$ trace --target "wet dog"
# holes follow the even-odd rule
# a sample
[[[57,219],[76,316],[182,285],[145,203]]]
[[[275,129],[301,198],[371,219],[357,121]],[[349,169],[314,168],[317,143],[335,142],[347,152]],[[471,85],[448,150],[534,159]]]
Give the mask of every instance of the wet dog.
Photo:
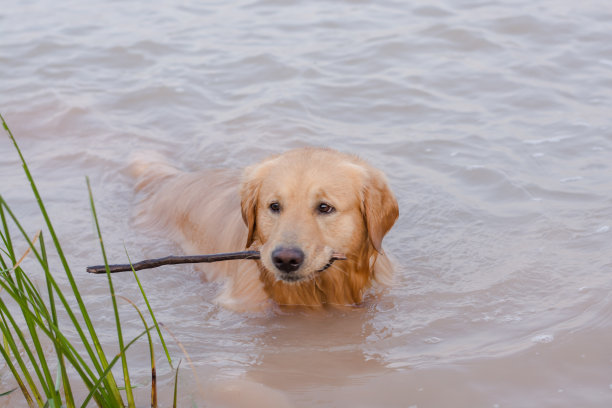
[[[225,279],[226,285],[216,300],[224,306],[239,311],[264,309],[270,306],[270,299],[280,305],[298,305],[315,306],[327,304],[352,305],[362,302],[364,291],[374,282],[388,283],[392,275],[392,265],[382,250],[382,239],[398,218],[398,204],[383,173],[356,157],[329,149],[302,148],[271,157],[240,172],[228,170],[208,170],[191,173],[181,172],[159,157],[144,154],[132,161],[131,171],[137,180],[136,188],[146,193],[140,205],[139,219],[163,229],[188,253],[197,254],[239,251],[246,248],[259,250],[262,258],[257,261],[231,261],[205,268],[207,279]],[[333,262],[334,254],[343,254],[347,259]]]

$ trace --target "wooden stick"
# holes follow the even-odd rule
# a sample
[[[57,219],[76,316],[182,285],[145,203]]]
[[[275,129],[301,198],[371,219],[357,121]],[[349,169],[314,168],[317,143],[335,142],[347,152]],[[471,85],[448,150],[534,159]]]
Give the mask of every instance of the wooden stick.
[[[169,256],[161,258],[150,259],[131,264],[118,264],[108,265],[111,273],[119,272],[132,271],[132,266],[135,271],[154,268],[166,265],[192,263],[208,263],[229,260],[255,260],[260,259],[260,255],[259,251],[243,251],[241,252],[225,253],[205,255]],[[97,274],[106,273],[106,265],[87,266],[87,272]],[[339,253],[333,253],[329,264],[336,260],[347,260],[346,255]]]
[[[229,260],[252,259],[260,259],[259,251],[245,251],[239,252],[204,255],[170,256],[161,258],[151,259],[141,261],[131,264],[119,264],[109,265],[110,273],[131,271],[133,267],[136,271],[144,269],[148,269],[173,264],[198,263],[208,263]],[[87,272],[97,274],[106,273],[106,269],[105,265],[87,266]]]

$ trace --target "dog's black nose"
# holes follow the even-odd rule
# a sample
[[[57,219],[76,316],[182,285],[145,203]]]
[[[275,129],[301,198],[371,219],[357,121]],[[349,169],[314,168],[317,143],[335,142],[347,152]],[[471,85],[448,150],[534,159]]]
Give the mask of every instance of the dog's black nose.
[[[303,251],[298,248],[289,248],[281,247],[275,249],[271,254],[274,265],[280,270],[284,272],[289,273],[293,272],[299,269],[304,260],[304,255]]]

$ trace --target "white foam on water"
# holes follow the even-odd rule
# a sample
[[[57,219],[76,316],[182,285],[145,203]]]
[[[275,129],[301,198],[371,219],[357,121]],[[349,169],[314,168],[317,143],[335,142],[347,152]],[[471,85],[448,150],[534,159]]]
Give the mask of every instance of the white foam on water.
[[[544,343],[542,344],[550,343],[554,341],[554,336],[550,334],[542,334],[532,337],[531,341],[535,343]]]

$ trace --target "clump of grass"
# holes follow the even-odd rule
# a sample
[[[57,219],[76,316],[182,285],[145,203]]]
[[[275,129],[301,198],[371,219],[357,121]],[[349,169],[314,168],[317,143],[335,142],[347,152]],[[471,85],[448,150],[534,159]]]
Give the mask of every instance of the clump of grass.
[[[4,118],[0,115],[3,126],[14,145],[45,222],[46,232],[40,232],[31,237],[0,194],[0,330],[1,334],[0,353],[17,384],[17,388],[7,391],[0,390],[0,398],[19,389],[30,407],[85,407],[92,401],[100,407],[136,407],[125,353],[137,340],[146,335],[149,343],[152,373],[151,390],[151,407],[157,406],[155,361],[151,333],[155,328],[163,346],[168,362],[172,368],[172,363],[157,321],[135,272],[136,278],[153,324],[149,324],[142,313],[132,302],[142,320],[144,330],[137,336],[127,342],[122,334],[119,310],[107,261],[90,185],[87,181],[92,212],[100,242],[100,246],[107,269],[108,285],[113,306],[119,350],[118,355],[107,355],[103,349],[83,299],[38,190],[20,149]],[[45,238],[47,233],[51,237],[52,248],[57,254],[62,266],[60,271],[66,275],[71,288],[63,289],[58,285],[50,266]],[[42,291],[21,266],[21,262],[28,253],[35,257],[44,275],[44,287]],[[28,249],[21,257],[16,252],[11,232],[16,230],[28,244]],[[123,387],[119,386],[112,369],[121,360]],[[87,390],[87,395],[76,395],[73,391],[77,382]],[[68,329],[78,335],[76,339],[70,339],[64,334]],[[76,302],[79,310],[71,308],[69,301]],[[60,320],[58,314],[68,316]],[[49,343],[53,351],[49,352]]]

